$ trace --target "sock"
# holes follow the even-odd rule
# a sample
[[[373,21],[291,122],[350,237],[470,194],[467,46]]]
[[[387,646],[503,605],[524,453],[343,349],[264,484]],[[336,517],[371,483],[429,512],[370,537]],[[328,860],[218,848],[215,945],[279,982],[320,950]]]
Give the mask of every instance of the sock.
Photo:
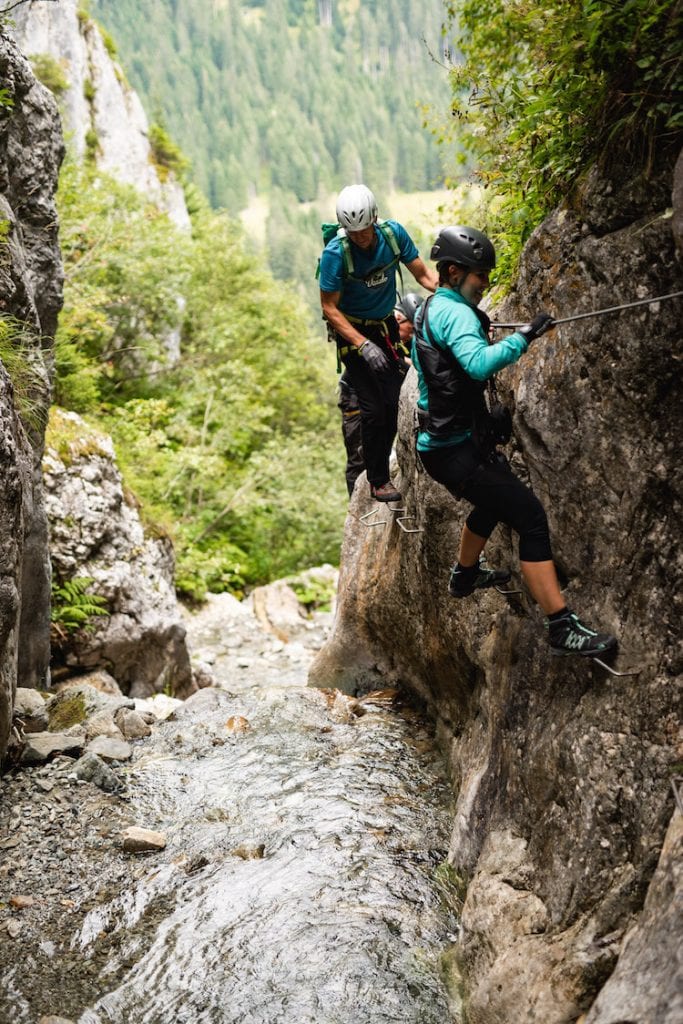
[[[456,571],[466,577],[474,577],[479,569],[479,562],[475,563],[473,566],[465,567],[458,561],[456,567]]]
[[[548,622],[551,623],[555,622],[568,615],[570,610],[565,606],[560,610],[547,616]]]

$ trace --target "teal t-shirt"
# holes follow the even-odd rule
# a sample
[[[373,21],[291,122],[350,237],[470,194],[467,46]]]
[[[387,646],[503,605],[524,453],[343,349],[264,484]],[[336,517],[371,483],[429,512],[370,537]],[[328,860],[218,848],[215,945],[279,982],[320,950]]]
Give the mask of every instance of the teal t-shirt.
[[[334,237],[323,250],[320,262],[319,287],[324,292],[341,292],[338,309],[343,313],[363,319],[383,319],[390,315],[396,302],[396,276],[397,264],[388,267],[396,258],[391,246],[375,224],[376,245],[372,252],[366,252],[349,241],[353,264],[353,279],[345,274],[341,239]],[[390,226],[399,248],[399,260],[405,264],[410,263],[419,256],[419,252],[404,227],[397,222],[390,220],[385,222]]]
[[[516,362],[528,347],[524,336],[516,332],[494,344],[489,343],[474,307],[458,293],[449,288],[439,287],[429,305],[428,315],[429,335],[423,333],[430,343],[435,342],[437,346],[452,353],[468,375],[478,381],[485,381],[503,368]],[[427,451],[461,443],[472,435],[470,430],[436,438],[427,431],[420,431],[417,440],[417,451]],[[420,364],[416,345],[413,339],[411,358],[417,373],[419,389],[418,406],[424,410],[428,410],[428,392]],[[424,306],[418,312],[416,320],[419,326]]]

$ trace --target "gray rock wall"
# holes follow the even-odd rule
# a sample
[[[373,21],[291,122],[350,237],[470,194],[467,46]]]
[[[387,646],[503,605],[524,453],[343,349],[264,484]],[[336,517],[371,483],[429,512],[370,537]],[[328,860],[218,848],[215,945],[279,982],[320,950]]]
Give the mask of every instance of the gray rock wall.
[[[17,376],[28,411],[22,422],[17,414],[18,400],[4,367],[0,367],[0,404],[2,447],[0,478],[0,536],[2,591],[0,606],[0,756],[5,749],[16,677],[23,686],[45,685],[49,672],[50,574],[47,547],[47,531],[40,474],[44,430],[49,402],[49,373],[52,341],[61,300],[62,277],[54,196],[63,149],[59,119],[53,96],[36,81],[28,64],[11,41],[0,33],[0,78],[11,103],[0,106],[0,308],[3,336],[14,352],[21,351],[21,362],[28,373]]]
[[[30,519],[32,483],[30,446],[15,410],[12,384],[0,363],[0,756],[4,753],[9,738],[17,679],[19,621],[21,608],[22,568],[25,526]]]
[[[515,410],[514,464],[545,503],[567,603],[592,623],[619,634],[622,666],[639,666],[638,677],[616,678],[580,660],[549,658],[540,613],[530,600],[489,592],[455,603],[445,592],[467,508],[417,470],[413,449],[414,374],[409,375],[402,399],[397,476],[416,533],[407,534],[380,508],[387,525],[365,528],[359,517],[372,508],[362,479],[352,501],[344,537],[338,610],[332,638],[312,667],[310,682],[350,690],[400,684],[418,693],[434,710],[451,763],[458,797],[449,859],[468,884],[456,961],[463,975],[469,1024],[565,1024],[588,1009],[616,964],[626,934],[638,921],[674,806],[669,777],[681,759],[680,710],[682,564],[681,557],[681,300],[561,326],[535,343],[519,363],[500,376],[499,387]],[[670,171],[666,179],[627,189],[589,174],[582,190],[538,228],[527,245],[516,290],[493,313],[499,322],[521,322],[543,307],[558,318],[683,289],[672,228]],[[661,956],[677,964],[673,935],[661,939],[657,970],[649,960],[622,973],[640,1017],[591,1016],[597,1022],[632,1019],[667,1024],[675,1017],[657,1015],[680,981],[675,969],[662,971]],[[488,546],[489,563],[518,567],[515,538],[499,527]]]

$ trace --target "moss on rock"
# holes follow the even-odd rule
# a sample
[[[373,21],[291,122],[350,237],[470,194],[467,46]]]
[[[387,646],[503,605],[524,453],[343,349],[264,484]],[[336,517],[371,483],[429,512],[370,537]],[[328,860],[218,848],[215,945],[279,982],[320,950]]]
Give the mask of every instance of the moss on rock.
[[[62,731],[84,722],[87,716],[86,700],[84,694],[77,691],[70,690],[56,696],[48,710],[49,716],[49,731],[55,732]]]

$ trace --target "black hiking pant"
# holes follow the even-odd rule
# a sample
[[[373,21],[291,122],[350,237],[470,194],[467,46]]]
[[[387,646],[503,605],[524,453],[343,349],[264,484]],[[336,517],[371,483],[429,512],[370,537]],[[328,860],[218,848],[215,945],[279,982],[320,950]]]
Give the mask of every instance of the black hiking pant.
[[[352,494],[356,480],[365,468],[363,456],[361,433],[361,414],[357,394],[350,385],[345,372],[340,379],[340,396],[338,406],[342,415],[342,431],[346,452],[346,480],[349,497]]]
[[[381,486],[389,481],[389,460],[397,429],[398,405],[404,367],[395,350],[399,340],[398,327],[392,313],[382,324],[356,324],[363,335],[376,344],[385,352],[390,365],[388,372],[380,376],[373,373],[355,348],[350,347],[348,342],[338,337],[341,360],[345,368],[344,376],[357,395],[360,411],[362,448],[364,463],[369,483],[374,486]],[[387,335],[393,344],[388,344]]]
[[[512,528],[519,536],[519,556],[522,561],[536,562],[552,560],[552,553],[546,514],[542,505],[531,489],[515,476],[505,456],[497,451],[490,461],[483,462],[473,441],[469,439],[462,443],[418,453],[427,474],[444,486],[457,498],[464,498],[474,506],[467,518],[466,525],[477,536],[488,538],[499,521]]]

